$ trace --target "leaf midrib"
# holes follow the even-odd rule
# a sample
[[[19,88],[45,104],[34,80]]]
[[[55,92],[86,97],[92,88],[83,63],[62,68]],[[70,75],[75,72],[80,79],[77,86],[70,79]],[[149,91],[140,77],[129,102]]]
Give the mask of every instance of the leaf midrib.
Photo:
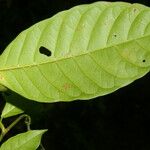
[[[0,69],[1,73],[3,71],[13,70],[25,68],[31,67],[29,68],[36,66],[42,65],[50,63],[54,63],[68,59],[69,59],[82,56],[85,55],[87,55],[95,52],[98,51],[113,47],[121,45],[129,42],[133,42],[133,41],[148,37],[150,36],[150,34],[143,36],[133,39],[124,41],[125,42],[118,43],[114,45],[107,46],[103,48],[94,50],[93,51],[89,51],[79,54],[71,56],[59,58],[56,60],[49,61],[45,62],[37,63],[39,64],[24,65],[20,66],[22,65],[13,67],[6,68],[2,68]]]

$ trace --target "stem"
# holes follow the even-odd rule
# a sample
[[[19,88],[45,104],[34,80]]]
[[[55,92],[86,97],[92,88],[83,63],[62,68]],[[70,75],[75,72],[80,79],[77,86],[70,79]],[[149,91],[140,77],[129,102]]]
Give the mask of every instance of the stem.
[[[31,130],[30,126],[31,124],[31,117],[27,115],[25,119],[25,123],[27,128],[27,131]]]
[[[0,126],[1,132],[5,132],[5,128],[1,120],[0,121]]]
[[[2,122],[0,120],[0,127],[2,131],[1,130],[0,141],[1,142],[4,137],[17,123],[24,118],[28,118],[27,119],[25,122],[27,126],[27,130],[30,130],[31,119],[30,116],[26,115],[28,114],[24,114],[20,116],[14,121],[6,128],[4,126]]]
[[[41,150],[45,150],[44,146],[41,144],[43,143],[40,144]]]
[[[24,114],[20,116],[6,128],[6,133],[10,131],[18,122],[24,118],[30,118],[29,121],[30,119],[30,123],[28,124],[31,124],[31,119],[30,116],[26,115],[28,114]]]
[[[1,131],[0,138],[0,142],[1,142],[6,132],[6,130],[1,120],[0,121],[0,127]]]

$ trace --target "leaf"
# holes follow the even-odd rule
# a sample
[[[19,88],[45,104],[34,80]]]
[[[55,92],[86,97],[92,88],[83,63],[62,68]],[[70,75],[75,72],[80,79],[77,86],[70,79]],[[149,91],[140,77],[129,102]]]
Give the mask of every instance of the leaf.
[[[91,4],[78,6],[66,11],[61,12],[50,18],[36,24],[23,32],[8,46],[0,57],[0,82],[1,86],[6,87],[27,98],[41,102],[71,101],[78,99],[89,99],[108,94],[116,90],[129,84],[149,72],[150,68],[150,8],[143,5],[120,2],[116,2],[112,3],[108,2],[98,2]]]
[[[45,130],[30,130],[32,131],[27,131],[29,132],[19,134],[9,139],[3,144],[2,145],[0,148],[0,150],[35,150],[39,147],[42,135],[47,131]]]
[[[0,91],[6,91],[8,89],[2,85],[0,85]]]
[[[6,103],[1,115],[1,118],[6,118],[17,115],[23,113],[23,111],[17,107],[9,103]]]
[[[48,104],[44,103],[40,103],[35,101],[31,101],[27,99],[12,91],[8,90],[9,91],[4,92],[2,95],[6,102],[9,103],[14,106],[18,108],[24,112],[24,113],[29,115],[32,119],[32,121],[38,120],[41,118],[36,116],[42,116],[40,115],[44,116],[44,115],[47,111],[47,109],[49,109],[54,106],[50,105],[49,107]]]

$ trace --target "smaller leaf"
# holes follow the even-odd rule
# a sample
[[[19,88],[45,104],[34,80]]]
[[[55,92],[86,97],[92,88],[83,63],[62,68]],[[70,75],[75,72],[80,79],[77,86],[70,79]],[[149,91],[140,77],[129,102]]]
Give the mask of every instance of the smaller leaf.
[[[0,84],[0,91],[6,91],[8,89]]]
[[[17,115],[23,113],[23,110],[22,110],[15,106],[9,103],[6,103],[1,115],[1,118],[6,118]]]
[[[39,147],[42,135],[47,131],[45,130],[30,130],[32,131],[28,131],[24,133],[19,134],[9,139],[3,144],[2,145],[0,148],[0,150],[35,150]]]

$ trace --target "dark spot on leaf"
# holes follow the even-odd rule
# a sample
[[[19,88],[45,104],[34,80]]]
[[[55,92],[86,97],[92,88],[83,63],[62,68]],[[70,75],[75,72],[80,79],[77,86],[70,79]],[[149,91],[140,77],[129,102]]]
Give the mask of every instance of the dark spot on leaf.
[[[137,10],[137,8],[134,8],[133,11],[136,12]]]
[[[145,59],[141,61],[143,62],[143,63],[147,61]]]
[[[45,55],[49,57],[52,55],[51,51],[48,49],[42,46],[39,48],[39,51],[40,53]]]
[[[114,33],[114,37],[117,37],[116,33],[115,35]]]
[[[65,83],[63,86],[63,90],[65,91],[70,89],[72,87],[69,83]]]

